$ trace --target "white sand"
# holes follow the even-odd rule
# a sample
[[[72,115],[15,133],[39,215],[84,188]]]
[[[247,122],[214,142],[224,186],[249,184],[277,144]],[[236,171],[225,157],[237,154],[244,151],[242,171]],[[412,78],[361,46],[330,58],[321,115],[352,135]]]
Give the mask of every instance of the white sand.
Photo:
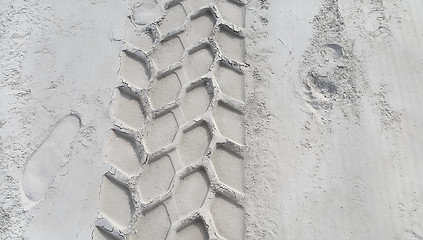
[[[67,1],[50,0],[22,1],[0,1],[0,239],[166,239],[239,239],[423,239],[423,160],[423,119],[421,114],[423,49],[423,1],[306,1],[252,0],[243,5],[234,1],[218,0],[212,9],[195,12],[212,0],[184,0],[181,4],[165,5],[165,1]],[[145,29],[152,26],[158,29],[146,33]]]

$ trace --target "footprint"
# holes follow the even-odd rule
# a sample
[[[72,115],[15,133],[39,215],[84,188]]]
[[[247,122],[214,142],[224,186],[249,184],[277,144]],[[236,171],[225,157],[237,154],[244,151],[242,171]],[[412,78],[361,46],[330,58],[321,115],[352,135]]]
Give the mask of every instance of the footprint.
[[[28,199],[33,202],[37,202],[41,200],[47,192],[55,177],[58,171],[64,162],[68,161],[70,153],[72,141],[76,136],[81,126],[80,118],[75,115],[71,114],[65,117],[56,123],[46,140],[36,149],[27,162],[24,172],[22,182],[22,189]]]

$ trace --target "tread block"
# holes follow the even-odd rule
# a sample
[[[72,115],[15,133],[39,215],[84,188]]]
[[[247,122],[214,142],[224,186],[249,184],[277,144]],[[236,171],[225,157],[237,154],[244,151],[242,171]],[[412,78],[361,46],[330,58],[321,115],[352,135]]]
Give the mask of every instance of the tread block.
[[[139,166],[139,160],[137,156],[134,143],[122,135],[112,130],[108,134],[104,145],[105,147],[105,161],[129,176],[133,175]]]
[[[163,9],[157,2],[153,1],[147,1],[143,0],[141,5],[138,3],[133,5],[133,12],[132,16],[131,16],[135,24],[140,25],[146,25],[152,23],[156,20],[160,18],[164,14],[164,10]]]
[[[168,213],[164,205],[161,205],[141,216],[139,220],[136,224],[135,231],[129,238],[131,240],[147,239],[150,240],[162,240],[166,239],[166,237],[171,225]]]
[[[155,152],[159,150],[172,142],[178,130],[178,125],[174,116],[171,112],[162,116],[152,119],[146,126],[146,134],[144,135],[144,139],[146,146],[147,150],[151,153]]]
[[[243,159],[238,155],[227,150],[222,147],[217,147],[212,158],[214,167],[220,181],[229,186],[239,191],[240,192],[244,192],[244,168]]]
[[[197,220],[180,230],[177,234],[176,239],[181,240],[205,240],[209,239],[208,236],[207,230],[203,222],[199,220]]]
[[[121,121],[130,127],[136,129],[140,129],[144,126],[144,122],[145,118],[143,112],[142,107],[139,101],[133,97],[123,91],[119,89],[116,89],[114,95],[113,102],[111,110],[112,117],[117,120]]]
[[[207,38],[212,35],[211,34],[213,30],[216,21],[214,17],[209,13],[200,16],[193,19],[188,23],[187,28],[185,31],[185,33],[191,44],[194,44],[198,42],[203,39]]]
[[[200,8],[205,6],[212,2],[211,0],[186,0],[188,1],[190,5],[193,10],[197,10],[200,9]]]
[[[189,130],[183,134],[182,140],[179,147],[179,151],[180,157],[185,165],[188,165],[192,163],[201,159],[206,153],[210,143],[212,136],[208,128],[204,123],[194,128]]]
[[[165,34],[182,26],[187,16],[186,12],[184,8],[181,4],[178,4],[168,9],[168,12],[164,18],[159,25],[159,30],[161,34]]]
[[[227,104],[219,103],[214,110],[214,118],[216,122],[217,127],[222,135],[242,145],[244,144],[245,133],[243,124],[244,120],[244,115],[236,110],[231,108]]]
[[[172,73],[158,79],[154,83],[149,91],[149,96],[152,103],[153,107],[157,109],[171,102],[175,101],[180,91],[181,87],[180,81],[178,76],[176,73]]]
[[[153,61],[157,69],[160,70],[164,69],[180,61],[180,59],[183,53],[184,49],[183,45],[179,37],[176,36],[172,38],[162,42],[158,45],[153,55]]]
[[[141,89],[145,89],[148,88],[149,80],[151,75],[145,62],[134,55],[123,51],[121,53],[121,63],[119,73],[120,77],[121,77],[126,81]]]
[[[245,27],[245,6],[243,6],[243,5],[230,0],[221,0],[217,2],[217,7],[222,16],[225,20],[230,22],[240,27]]]
[[[222,92],[229,96],[234,98],[242,102],[245,100],[245,91],[244,93],[245,85],[245,77],[243,74],[228,67],[223,64],[220,64],[219,68],[215,71],[214,75],[217,80],[217,81]]]
[[[240,240],[244,239],[245,228],[244,217],[244,212],[242,208],[234,204],[229,200],[218,194],[212,202],[211,207],[211,213],[215,223],[218,233],[226,239],[236,240]]]
[[[110,222],[114,223],[116,225],[121,229],[125,229],[131,219],[133,214],[134,208],[130,195],[129,190],[116,182],[104,176],[100,191],[100,212],[108,218]]]
[[[176,204],[179,212],[180,216],[186,216],[191,213],[198,209],[202,206],[208,191],[209,187],[209,181],[206,174],[203,170],[199,170],[183,178],[177,187],[174,195]]]
[[[214,60],[214,55],[210,48],[208,47],[204,47],[200,49],[196,49],[195,51],[189,53],[186,59],[183,64],[183,68],[186,74],[187,78],[188,81],[183,83],[183,85],[187,83],[189,83],[199,79],[202,76],[208,73],[212,64]]]
[[[153,46],[154,42],[154,38],[151,34],[151,33],[144,32],[141,28],[141,27],[135,25],[128,19],[124,29],[124,39],[128,42],[139,48],[145,52],[148,52]]]
[[[237,61],[241,63],[245,61],[245,43],[243,38],[238,36],[230,30],[225,27],[221,27],[219,32],[216,35],[216,37],[217,43],[223,55],[224,56],[230,60],[232,60]]]
[[[212,96],[209,93],[206,87],[207,86],[201,86],[201,85],[192,89],[187,92],[185,97],[182,99],[181,104],[181,108],[184,115],[187,120],[191,120],[201,115],[206,112],[210,104]]]
[[[168,189],[171,183],[175,173],[171,160],[169,156],[165,156],[161,158],[148,163],[143,167],[143,171],[139,179],[138,186],[139,192],[140,190],[141,200],[146,203],[152,200],[160,195],[165,193]]]

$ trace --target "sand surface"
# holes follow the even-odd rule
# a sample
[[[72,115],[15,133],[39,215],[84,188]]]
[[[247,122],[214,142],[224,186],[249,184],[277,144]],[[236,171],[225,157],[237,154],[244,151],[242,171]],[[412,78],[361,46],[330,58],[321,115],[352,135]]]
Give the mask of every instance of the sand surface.
[[[43,0],[14,1],[3,0],[0,6],[0,239],[171,239],[186,240],[209,239],[378,239],[423,240],[423,148],[422,85],[423,67],[423,1],[371,1],[333,0],[305,1],[289,0],[185,0],[181,1],[149,0],[77,0],[73,1]]]

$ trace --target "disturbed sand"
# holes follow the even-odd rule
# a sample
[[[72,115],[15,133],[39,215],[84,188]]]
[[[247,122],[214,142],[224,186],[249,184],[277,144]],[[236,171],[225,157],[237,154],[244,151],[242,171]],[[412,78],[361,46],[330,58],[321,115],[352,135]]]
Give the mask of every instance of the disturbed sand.
[[[187,0],[167,6],[166,1],[45,1],[9,1],[0,2],[0,239],[136,239],[140,238],[177,239],[363,239],[423,239],[423,196],[422,169],[423,120],[421,116],[423,45],[422,1],[346,1],[324,0],[307,2],[252,0],[244,3],[236,1]]]

